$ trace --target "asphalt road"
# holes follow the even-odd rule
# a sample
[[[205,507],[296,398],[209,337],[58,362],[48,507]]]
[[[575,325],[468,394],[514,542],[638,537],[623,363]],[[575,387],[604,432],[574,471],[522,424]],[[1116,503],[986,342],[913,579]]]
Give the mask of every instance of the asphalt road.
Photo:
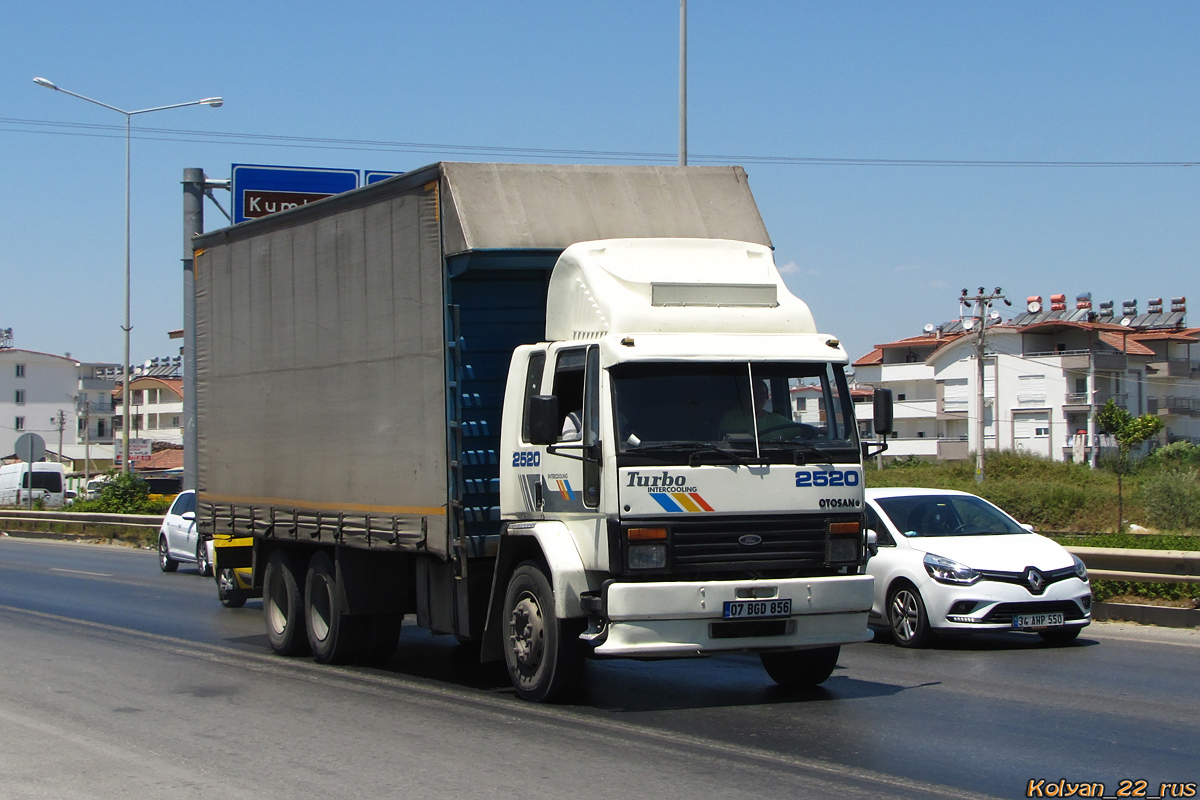
[[[1151,797],[1163,782],[1197,783],[1200,773],[1200,633],[1108,623],[1092,624],[1072,647],[1053,648],[1018,633],[950,640],[923,652],[903,650],[884,641],[843,648],[838,670],[821,688],[796,694],[775,687],[754,657],[735,656],[676,662],[589,661],[586,698],[570,706],[536,706],[517,700],[501,674],[479,669],[453,639],[406,627],[394,660],[384,669],[328,667],[272,655],[266,643],[259,601],[233,611],[218,604],[213,583],[190,570],[161,574],[155,554],[114,547],[51,543],[0,537],[0,797],[499,797],[677,798],[870,797],[1025,797],[1033,781],[1101,782],[1112,796],[1122,780],[1145,780]]]

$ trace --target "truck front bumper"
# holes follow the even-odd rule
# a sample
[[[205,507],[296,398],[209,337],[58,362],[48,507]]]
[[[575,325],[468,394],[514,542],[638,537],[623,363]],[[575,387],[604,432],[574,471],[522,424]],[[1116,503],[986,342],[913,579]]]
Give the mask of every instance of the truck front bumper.
[[[873,577],[864,575],[771,580],[631,583],[608,583],[603,594],[603,629],[586,637],[597,643],[593,651],[598,655],[632,657],[675,657],[700,656],[723,652],[804,649],[865,641],[871,638],[866,619],[872,603]],[[726,619],[725,602],[790,599],[791,609],[789,616]]]

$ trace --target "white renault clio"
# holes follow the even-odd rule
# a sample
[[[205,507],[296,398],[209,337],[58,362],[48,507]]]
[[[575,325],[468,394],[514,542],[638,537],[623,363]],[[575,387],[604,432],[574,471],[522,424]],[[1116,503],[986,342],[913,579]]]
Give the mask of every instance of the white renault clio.
[[[871,623],[888,626],[899,646],[914,647],[928,644],[937,632],[968,632],[984,630],[1012,630],[1036,632],[1047,641],[1060,644],[1071,642],[1090,621],[1092,597],[1085,564],[1052,540],[1034,533],[992,504],[970,493],[947,490],[911,488],[867,489],[867,526],[877,534],[878,552],[869,559],[866,572],[876,578]]]

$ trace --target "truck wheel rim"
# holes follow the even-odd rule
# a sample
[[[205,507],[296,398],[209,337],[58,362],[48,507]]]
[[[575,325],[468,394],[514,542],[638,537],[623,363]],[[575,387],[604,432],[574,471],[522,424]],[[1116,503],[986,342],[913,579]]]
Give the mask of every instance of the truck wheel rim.
[[[286,631],[288,624],[288,615],[286,610],[280,606],[281,599],[286,604],[287,589],[282,575],[277,573],[272,575],[269,587],[269,601],[265,602],[267,621],[275,635],[281,635]]]
[[[219,571],[217,579],[220,591],[227,593],[232,591],[236,588],[234,584],[233,571],[227,568]]]
[[[312,586],[310,612],[309,616],[311,631],[318,641],[324,641],[328,638],[331,627],[332,598],[330,584],[320,575],[313,577]]]
[[[536,672],[541,662],[544,649],[544,621],[541,609],[536,597],[529,593],[524,593],[514,606],[510,618],[510,645],[517,665],[523,674],[531,675]]]

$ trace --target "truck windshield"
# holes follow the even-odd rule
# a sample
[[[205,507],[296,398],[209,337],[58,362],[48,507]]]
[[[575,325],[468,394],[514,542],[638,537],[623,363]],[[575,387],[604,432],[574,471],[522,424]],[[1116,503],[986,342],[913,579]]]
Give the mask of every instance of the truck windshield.
[[[638,363],[618,364],[611,369],[619,458],[623,464],[670,463],[790,463],[858,459],[859,448],[849,393],[841,366],[827,363]]]

